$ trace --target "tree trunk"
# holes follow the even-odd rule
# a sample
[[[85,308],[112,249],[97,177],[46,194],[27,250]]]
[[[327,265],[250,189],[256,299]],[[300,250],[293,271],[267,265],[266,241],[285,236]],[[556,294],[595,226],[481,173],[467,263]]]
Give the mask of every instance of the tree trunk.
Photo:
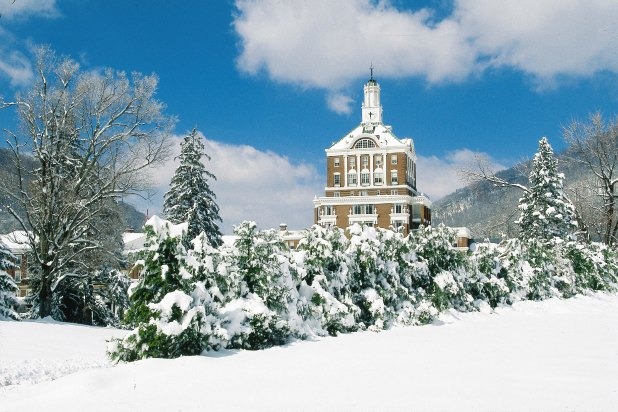
[[[52,309],[52,299],[53,293],[51,287],[51,278],[52,280],[51,272],[51,268],[48,266],[43,264],[41,267],[41,283],[39,293],[39,317],[43,318],[51,315]]]

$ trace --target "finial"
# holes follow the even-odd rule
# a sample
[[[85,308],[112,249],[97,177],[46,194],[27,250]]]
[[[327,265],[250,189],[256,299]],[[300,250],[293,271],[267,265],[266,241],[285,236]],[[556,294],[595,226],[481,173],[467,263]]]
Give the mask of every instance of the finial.
[[[371,61],[370,70],[370,80],[373,80],[373,72],[374,66],[373,68],[373,64]]]

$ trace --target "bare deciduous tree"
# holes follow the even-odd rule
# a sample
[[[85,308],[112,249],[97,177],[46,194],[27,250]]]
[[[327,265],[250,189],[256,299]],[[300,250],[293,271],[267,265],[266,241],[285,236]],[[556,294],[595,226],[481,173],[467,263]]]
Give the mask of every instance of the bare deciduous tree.
[[[129,75],[109,69],[96,72],[81,72],[77,63],[67,58],[57,58],[49,48],[41,47],[36,51],[36,81],[26,93],[17,94],[14,101],[0,101],[0,108],[15,108],[19,124],[17,130],[7,130],[9,143],[14,155],[16,184],[6,185],[5,190],[18,206],[9,210],[29,236],[35,264],[40,272],[40,281],[35,292],[38,302],[38,315],[43,317],[51,314],[54,289],[62,277],[77,275],[76,264],[80,258],[104,247],[100,238],[108,223],[105,218],[110,209],[110,202],[115,202],[122,196],[138,193],[148,187],[148,172],[151,167],[165,159],[168,154],[168,143],[174,120],[163,113],[164,105],[155,98],[158,80],[154,75],[146,76],[136,73]],[[23,163],[23,154],[34,157],[36,166],[34,170]]]
[[[591,230],[598,234],[601,240],[608,245],[618,245],[618,117],[614,120],[605,122],[601,114],[598,112],[591,115],[588,122],[574,121],[563,130],[565,141],[570,145],[570,153],[574,161],[581,163],[589,170],[594,178],[588,180],[588,186],[577,188],[582,193],[581,200],[591,216],[589,224]]]

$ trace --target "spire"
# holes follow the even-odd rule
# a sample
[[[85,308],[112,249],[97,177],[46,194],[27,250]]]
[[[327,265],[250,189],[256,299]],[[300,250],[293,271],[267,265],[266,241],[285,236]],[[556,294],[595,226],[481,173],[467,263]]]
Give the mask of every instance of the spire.
[[[362,106],[362,123],[382,123],[382,108],[380,100],[380,87],[376,80],[373,77],[373,72],[374,68],[371,62],[370,71],[370,78],[364,87],[364,100]]]

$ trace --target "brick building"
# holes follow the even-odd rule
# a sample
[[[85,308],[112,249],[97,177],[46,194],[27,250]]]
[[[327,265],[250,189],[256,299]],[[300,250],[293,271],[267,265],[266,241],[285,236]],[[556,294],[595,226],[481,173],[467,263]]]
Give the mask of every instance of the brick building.
[[[314,198],[314,222],[323,226],[336,226],[344,229],[355,223],[370,225],[385,228],[394,227],[406,234],[422,225],[431,225],[431,201],[417,190],[416,167],[416,156],[412,139],[399,139],[394,133],[391,126],[385,125],[382,117],[383,111],[380,99],[380,87],[377,81],[371,77],[364,87],[364,99],[361,110],[361,123],[326,150],[327,162],[327,179],[324,196]]]

